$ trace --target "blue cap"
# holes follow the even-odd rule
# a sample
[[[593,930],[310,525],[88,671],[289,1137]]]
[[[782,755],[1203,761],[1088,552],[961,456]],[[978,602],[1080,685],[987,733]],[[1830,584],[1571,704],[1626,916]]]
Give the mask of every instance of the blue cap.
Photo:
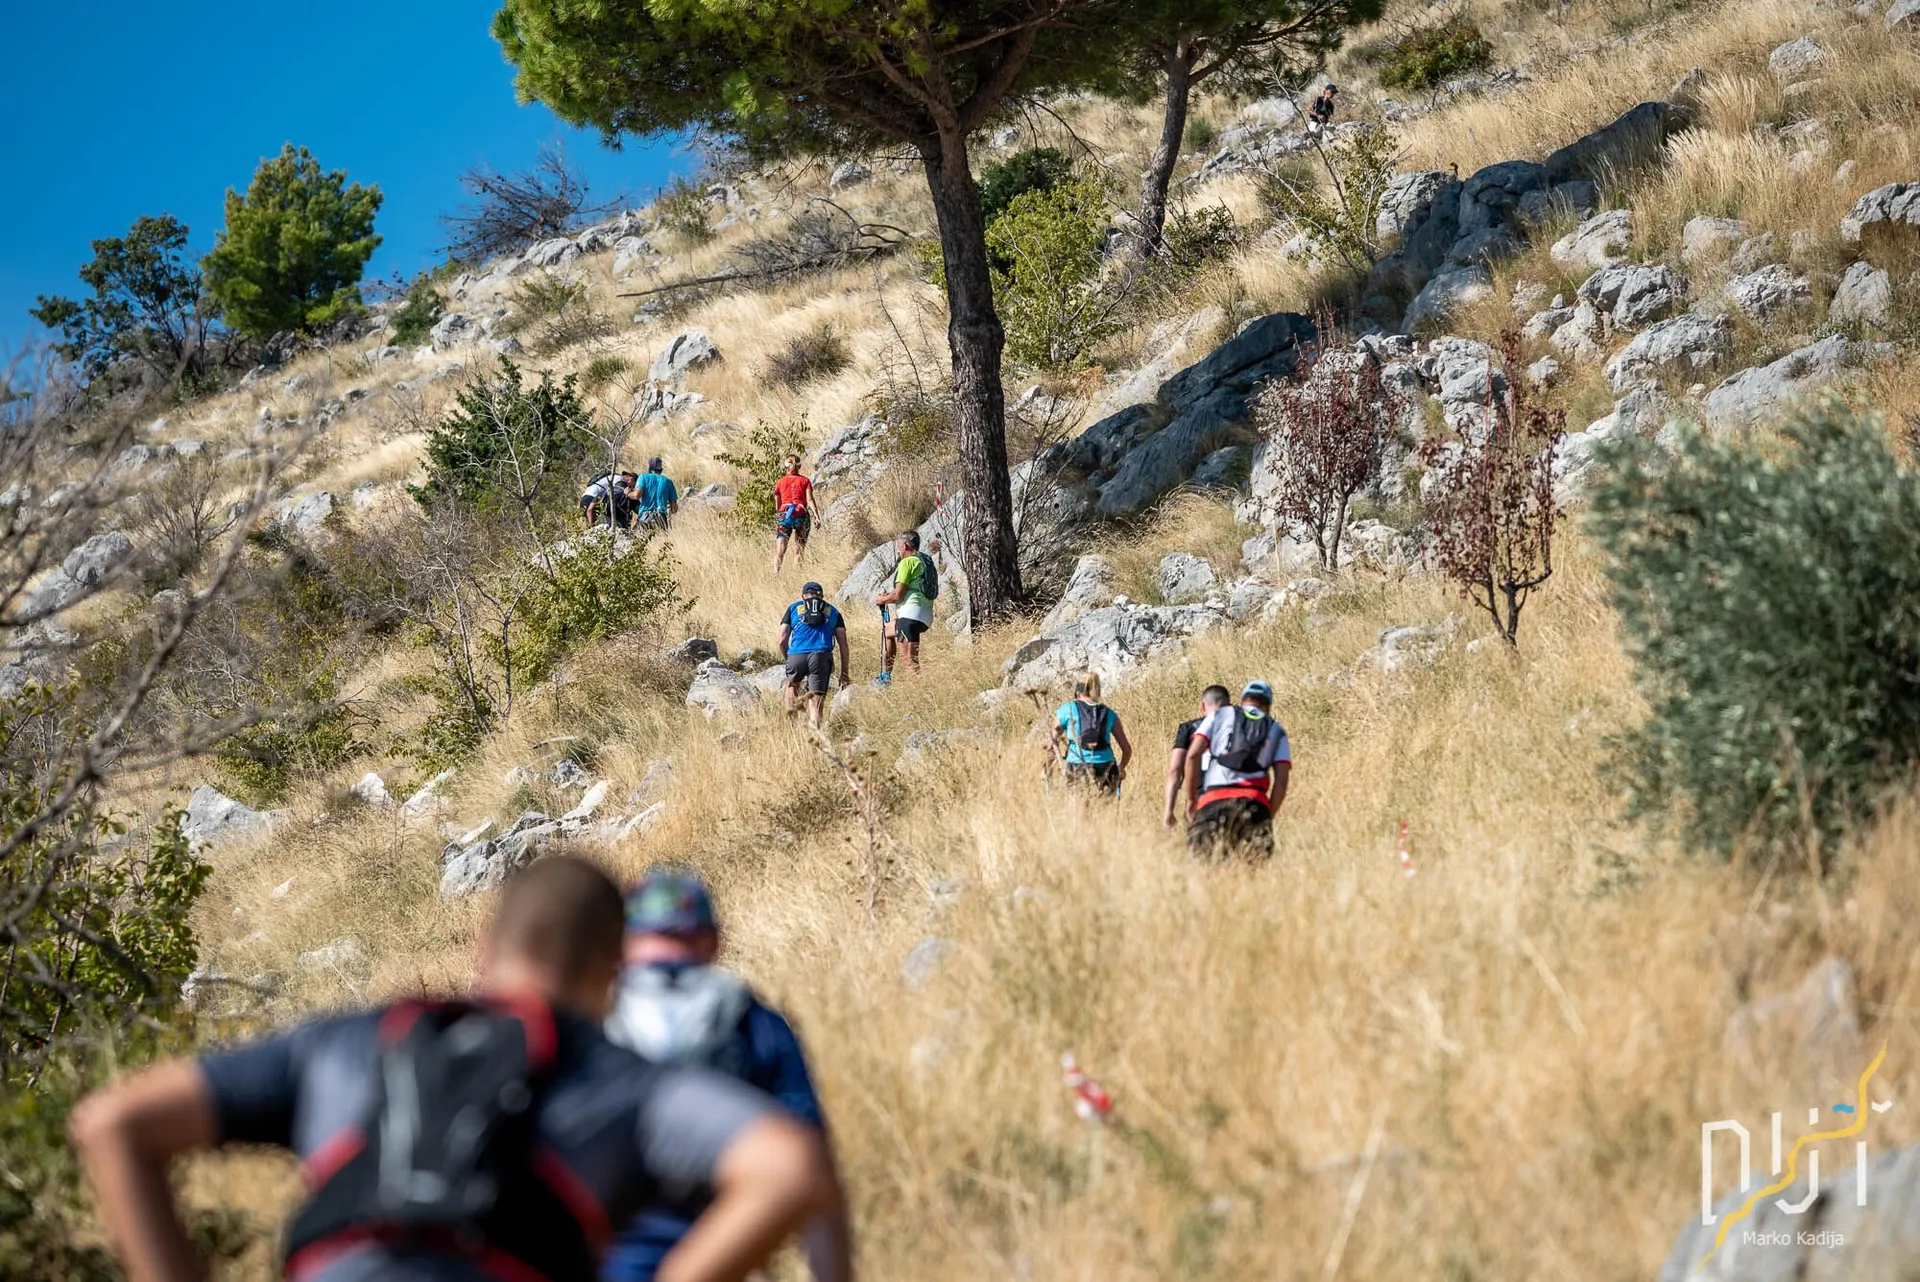
[[[626,896],[626,922],[628,932],[685,936],[716,930],[718,925],[710,893],[698,875],[686,870],[655,867]]]
[[[816,581],[808,581],[802,585],[802,596],[815,595],[824,595],[824,590],[821,584]]]
[[[1273,697],[1273,691],[1269,684],[1262,680],[1254,680],[1247,683],[1242,692],[1243,699],[1249,696],[1255,696],[1263,698],[1271,704]]]

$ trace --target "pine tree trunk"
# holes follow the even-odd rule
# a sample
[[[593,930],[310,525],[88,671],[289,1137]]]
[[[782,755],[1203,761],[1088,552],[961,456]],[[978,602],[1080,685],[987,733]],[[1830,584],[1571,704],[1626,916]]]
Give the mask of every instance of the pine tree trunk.
[[[1023,598],[1009,477],[1001,367],[1004,332],[993,305],[992,284],[977,186],[971,174],[964,135],[955,128],[920,146],[940,234],[950,320],[948,332],[959,452],[964,483],[964,566],[966,570],[970,619],[974,626],[1008,616]]]
[[[1167,53],[1163,62],[1166,85],[1162,129],[1159,141],[1143,175],[1138,214],[1140,256],[1144,258],[1158,251],[1163,237],[1170,182],[1181,152],[1189,109],[1190,87],[1189,42],[1182,41]]]

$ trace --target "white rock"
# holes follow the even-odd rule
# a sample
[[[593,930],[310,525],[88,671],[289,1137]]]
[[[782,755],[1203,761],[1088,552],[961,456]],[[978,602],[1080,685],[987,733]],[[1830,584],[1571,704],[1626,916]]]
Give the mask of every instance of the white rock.
[[[593,817],[604,802],[612,786],[610,781],[602,779],[587,789],[580,802],[562,816],[561,823],[583,822]]]
[[[194,848],[214,846],[268,829],[282,817],[284,812],[266,812],[255,810],[207,785],[194,789],[180,822],[180,832]]]
[[[1619,209],[1603,212],[1585,220],[1573,231],[1554,243],[1548,252],[1555,261],[1571,267],[1603,268],[1623,259],[1632,244],[1632,215],[1630,210]]]
[[[1185,601],[1205,596],[1218,580],[1211,562],[1190,553],[1176,552],[1163,557],[1158,570],[1158,582],[1163,600],[1170,604],[1179,604]]]
[[[1757,320],[1766,320],[1782,308],[1811,298],[1811,283],[1784,264],[1773,264],[1728,280],[1723,291],[1728,301]]]
[[[1818,42],[1809,37],[1804,36],[1778,46],[1769,54],[1768,67],[1775,77],[1783,81],[1796,80],[1828,61],[1829,54]]]
[[[351,794],[367,805],[379,808],[386,808],[393,805],[393,800],[381,776],[376,772],[369,772],[353,785],[350,790]]]
[[[452,779],[455,774],[455,770],[449,769],[441,772],[419,789],[402,804],[401,813],[410,819],[424,816],[440,804],[437,794],[440,787]]]
[[[677,378],[689,371],[721,359],[720,351],[703,329],[691,329],[678,334],[657,357],[650,368],[649,380],[664,383]]]
[[[1606,364],[1605,373],[1616,392],[1666,372],[1705,369],[1723,361],[1733,349],[1732,326],[1725,315],[1703,316],[1684,314],[1659,323],[1638,335]]]

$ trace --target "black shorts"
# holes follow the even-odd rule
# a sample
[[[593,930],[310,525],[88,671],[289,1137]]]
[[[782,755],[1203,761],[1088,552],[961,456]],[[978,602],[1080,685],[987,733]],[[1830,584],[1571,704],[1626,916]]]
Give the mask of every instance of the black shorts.
[[[791,535],[800,545],[805,546],[810,538],[811,516],[803,513],[789,519],[778,521],[776,528],[776,536],[778,540],[785,540]]]
[[[1101,763],[1079,763],[1067,762],[1065,772],[1066,781],[1071,785],[1082,786],[1108,794],[1117,793],[1120,786],[1120,771],[1117,762]]]
[[[833,673],[833,659],[830,649],[800,653],[790,653],[785,664],[786,685],[800,685],[803,680],[808,694],[823,695],[827,693]]]
[[[920,621],[902,618],[897,618],[893,621],[895,636],[901,643],[916,644],[928,628],[928,624]]]
[[[1201,806],[1190,822],[1187,834],[1190,849],[1194,854],[1213,859],[1222,859],[1237,855],[1255,859],[1265,859],[1272,855],[1272,814],[1267,804],[1245,797],[1228,797]]]

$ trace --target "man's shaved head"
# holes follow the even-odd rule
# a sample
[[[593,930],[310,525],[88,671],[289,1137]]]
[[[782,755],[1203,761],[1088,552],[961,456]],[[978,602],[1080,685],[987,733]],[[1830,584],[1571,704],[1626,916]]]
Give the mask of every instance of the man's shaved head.
[[[488,936],[492,955],[498,960],[532,966],[550,974],[560,987],[575,986],[619,965],[625,924],[623,895],[615,882],[597,864],[568,855],[540,859],[511,877],[504,886]]]

